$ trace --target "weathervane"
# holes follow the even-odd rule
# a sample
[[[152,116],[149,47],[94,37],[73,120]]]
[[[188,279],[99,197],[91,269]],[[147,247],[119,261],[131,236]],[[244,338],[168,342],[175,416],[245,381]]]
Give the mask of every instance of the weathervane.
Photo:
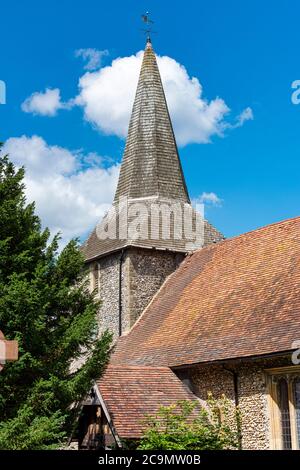
[[[146,35],[147,33],[147,40],[151,42],[151,34],[154,33],[154,32],[151,25],[154,24],[154,21],[150,19],[150,13],[147,11],[146,13],[141,15],[141,18],[143,22],[147,27],[147,28],[142,30]]]

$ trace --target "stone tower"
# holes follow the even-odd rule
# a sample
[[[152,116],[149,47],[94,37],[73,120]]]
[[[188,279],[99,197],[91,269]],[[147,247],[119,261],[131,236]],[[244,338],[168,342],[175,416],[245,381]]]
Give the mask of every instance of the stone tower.
[[[201,242],[191,244],[185,232],[183,212],[191,215],[193,227],[197,230],[196,215],[191,205],[181,165],[171,121],[156,59],[150,40],[148,38],[141,68],[118,184],[112,208],[101,223],[95,228],[82,248],[86,261],[90,265],[91,285],[102,302],[99,314],[100,331],[109,328],[116,337],[127,332],[137,319],[158,290],[168,275],[172,273],[190,250],[223,239],[222,235],[207,222],[203,220]]]

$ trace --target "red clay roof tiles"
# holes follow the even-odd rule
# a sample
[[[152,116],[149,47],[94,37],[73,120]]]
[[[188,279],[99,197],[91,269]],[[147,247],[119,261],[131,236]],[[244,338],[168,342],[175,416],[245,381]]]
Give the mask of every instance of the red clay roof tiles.
[[[160,406],[168,406],[175,403],[179,400],[186,400],[195,399],[195,396],[189,391],[169,368],[165,367],[119,366],[115,366],[109,365],[106,370],[102,378],[97,382],[101,395],[104,400],[115,428],[120,438],[137,438],[141,437],[145,426],[145,416],[155,414],[158,410]]]
[[[111,360],[111,364],[175,366],[234,358],[268,354],[292,349],[292,342],[300,337],[300,217],[268,226],[196,251],[185,260],[175,273],[170,276],[128,335],[120,339]]]

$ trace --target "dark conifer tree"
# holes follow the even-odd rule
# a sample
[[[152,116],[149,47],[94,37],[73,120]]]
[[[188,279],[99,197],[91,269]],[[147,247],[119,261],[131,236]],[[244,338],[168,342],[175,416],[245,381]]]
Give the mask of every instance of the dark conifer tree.
[[[96,317],[98,306],[92,294],[88,292],[84,262],[77,241],[72,241],[59,253],[59,236],[50,241],[49,230],[43,230],[33,204],[27,204],[24,192],[24,169],[16,169],[7,156],[0,156],[0,328],[8,339],[17,339],[19,343],[19,361],[8,363],[0,374],[0,449],[33,449],[50,448],[61,443],[71,432],[78,413],[77,405],[88,392],[95,378],[100,376],[107,362],[112,335],[107,332],[98,340]],[[88,358],[78,370],[72,372],[71,364],[82,355],[82,351],[89,351]]]

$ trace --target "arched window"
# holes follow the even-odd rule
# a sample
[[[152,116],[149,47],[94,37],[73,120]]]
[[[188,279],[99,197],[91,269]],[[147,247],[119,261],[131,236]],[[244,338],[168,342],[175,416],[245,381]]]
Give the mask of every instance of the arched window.
[[[92,264],[90,270],[91,286],[91,290],[93,293],[94,291],[96,295],[100,295],[100,264],[97,262],[96,262]]]

